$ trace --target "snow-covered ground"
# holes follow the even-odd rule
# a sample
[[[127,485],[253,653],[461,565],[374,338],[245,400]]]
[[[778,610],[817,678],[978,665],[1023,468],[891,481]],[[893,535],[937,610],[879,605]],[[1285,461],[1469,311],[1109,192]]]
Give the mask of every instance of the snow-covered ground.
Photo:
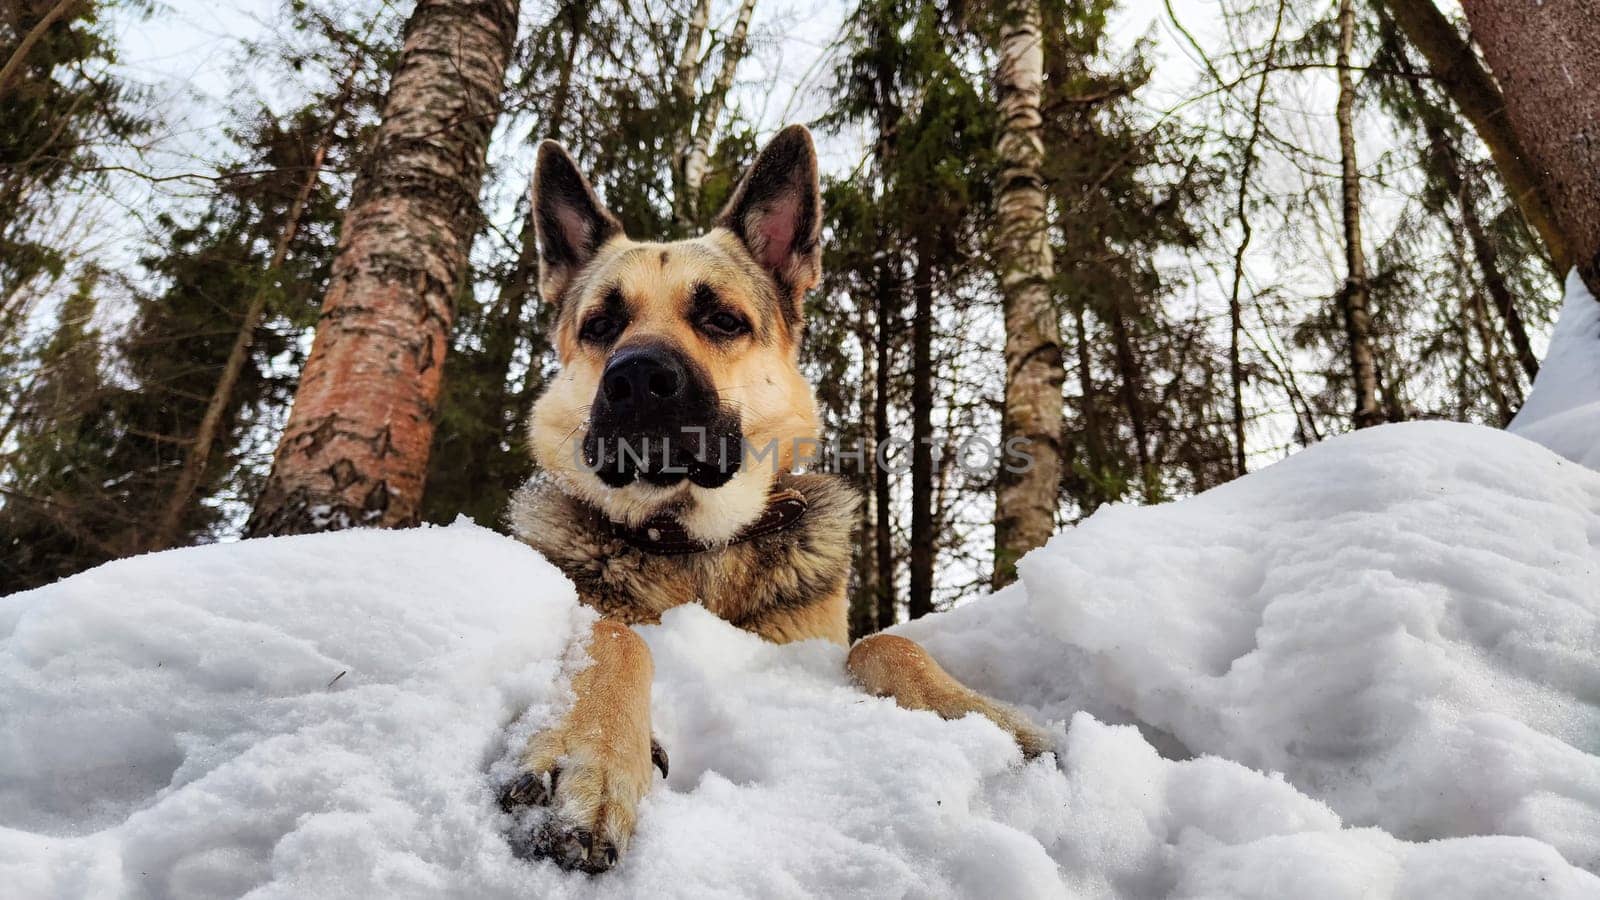
[[[646,798],[635,843],[616,871],[594,878],[512,858],[493,797],[512,737],[552,721],[567,698],[564,677],[582,662],[570,647],[589,619],[563,577],[526,547],[474,526],[249,541],[128,559],[0,603],[0,882],[7,897],[169,897],[952,896],[1600,898],[1600,473],[1585,467],[1600,432],[1600,306],[1576,290],[1518,434],[1440,423],[1393,426],[1335,439],[1217,490],[1166,507],[1106,509],[1022,561],[1022,584],[899,629],[925,643],[957,676],[1054,724],[1060,752],[1025,765],[1005,735],[981,718],[947,722],[859,694],[843,677],[843,649],[819,643],[770,646],[691,606],[640,630],[655,654],[654,728],[672,756],[671,776]]]

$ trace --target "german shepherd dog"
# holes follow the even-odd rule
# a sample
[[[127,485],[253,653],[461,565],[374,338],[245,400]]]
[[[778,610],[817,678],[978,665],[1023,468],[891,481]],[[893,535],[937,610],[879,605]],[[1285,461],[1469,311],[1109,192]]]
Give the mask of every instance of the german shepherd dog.
[[[552,333],[562,369],[532,410],[529,441],[541,473],[517,494],[509,517],[516,533],[574,580],[583,602],[601,613],[586,641],[590,663],[572,679],[576,701],[558,725],[532,738],[501,795],[502,807],[549,806],[544,826],[510,838],[515,852],[587,872],[609,870],[628,845],[654,767],[667,771],[667,757],[651,736],[652,656],[630,625],[655,622],[664,610],[696,601],[721,618],[777,643],[815,639],[847,644],[847,579],[858,499],[838,475],[794,473],[798,445],[815,442],[818,425],[812,390],[798,367],[805,293],[820,279],[821,214],[816,155],[807,129],[791,125],[763,150],[708,233],[692,240],[649,244],[629,239],[560,145],[547,141],[538,150],[533,200],[540,258],[539,291],[557,310]],[[1028,757],[1048,749],[1048,738],[1019,713],[963,687],[910,640],[880,633],[857,642],[847,655],[848,672],[865,690],[950,719],[979,712],[1011,734]]]

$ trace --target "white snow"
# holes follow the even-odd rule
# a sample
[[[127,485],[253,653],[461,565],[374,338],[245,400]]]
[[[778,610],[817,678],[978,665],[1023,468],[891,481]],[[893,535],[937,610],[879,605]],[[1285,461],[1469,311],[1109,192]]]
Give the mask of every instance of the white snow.
[[[1289,782],[1328,804],[1350,824],[1374,825],[1413,840],[1481,834],[1521,834],[1547,842],[1574,864],[1600,871],[1600,582],[1600,474],[1579,468],[1520,438],[1472,426],[1430,423],[1376,429],[1317,446],[1265,471],[1182,503],[1150,509],[1112,508],[1062,536],[1021,564],[1032,614],[1083,653],[1089,695],[1114,704],[1193,751],[1284,774]]]
[[[1565,304],[1532,392],[1508,429],[1589,467],[1600,469],[1600,303],[1589,293],[1574,269],[1568,276]]]
[[[17,897],[804,897],[1565,898],[1600,898],[1600,474],[1514,434],[1437,423],[1383,427],[1336,439],[1205,495],[1163,507],[1109,507],[1022,561],[1022,584],[898,629],[923,642],[957,676],[1052,723],[1060,753],[1025,764],[1004,734],[979,717],[949,723],[860,694],[842,675],[844,649],[820,643],[771,646],[689,606],[640,631],[655,654],[654,726],[673,763],[642,806],[639,834],[617,870],[595,878],[513,859],[493,796],[519,737],[553,721],[569,698],[566,677],[583,659],[571,646],[591,618],[562,576],[526,547],[469,524],[404,532],[355,532],[194,548],[116,562],[50,587],[0,600],[0,886]],[[1580,341],[1600,320],[1575,294],[1519,433],[1562,438],[1600,429],[1600,393]]]

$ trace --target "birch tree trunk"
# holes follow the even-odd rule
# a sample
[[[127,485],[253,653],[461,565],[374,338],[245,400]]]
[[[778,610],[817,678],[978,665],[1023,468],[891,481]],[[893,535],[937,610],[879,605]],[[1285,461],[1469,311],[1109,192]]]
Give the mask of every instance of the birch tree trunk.
[[[997,246],[1006,334],[1006,380],[1001,432],[1003,446],[1018,438],[1033,459],[1030,466],[1001,466],[997,477],[994,584],[1000,586],[1014,580],[1016,562],[1024,553],[1043,544],[1053,532],[1062,464],[1060,446],[1063,417],[1063,368],[1057,312],[1051,297],[1053,266],[1047,228],[1047,201],[1040,169],[1043,153],[1040,104],[1043,81],[1043,51],[1039,0],[1012,0],[1003,8],[997,78],[1000,131],[998,146],[1001,170],[997,201]]]
[[[675,141],[672,162],[674,189],[673,204],[674,222],[683,227],[688,227],[688,214],[686,168],[694,136],[694,114],[698,82],[703,64],[701,48],[708,25],[712,0],[696,0],[688,21],[684,41],[674,74],[674,95],[681,121]]]
[[[505,70],[518,25],[518,0],[419,0],[408,23],[375,145],[352,193],[316,336],[271,473],[245,531],[250,535],[302,533],[361,526],[398,527],[417,523],[455,296],[478,215],[477,202],[490,135],[499,115]]]
[[[1570,259],[1591,292],[1600,298],[1600,0],[1566,0],[1557,3],[1534,0],[1462,0],[1476,39],[1504,94],[1506,117],[1536,170],[1545,173],[1557,224],[1570,250]]]
[[[1353,424],[1357,429],[1379,424],[1385,419],[1379,404],[1379,385],[1372,338],[1369,285],[1362,241],[1360,183],[1353,123],[1355,90],[1351,68],[1355,23],[1353,0],[1340,0],[1338,19],[1340,39],[1336,65],[1339,89],[1336,113],[1342,162],[1342,198],[1347,277],[1338,297],[1345,326],[1355,398]]]
[[[681,226],[689,227],[698,222],[700,217],[699,200],[708,162],[711,143],[739,65],[747,51],[747,35],[756,0],[742,0],[733,32],[725,45],[722,66],[701,110],[684,166],[684,186],[679,214]]]
[[[675,88],[679,101],[692,104],[701,68],[701,47],[708,24],[712,0],[697,0],[686,27],[685,39],[676,68],[675,77]]]

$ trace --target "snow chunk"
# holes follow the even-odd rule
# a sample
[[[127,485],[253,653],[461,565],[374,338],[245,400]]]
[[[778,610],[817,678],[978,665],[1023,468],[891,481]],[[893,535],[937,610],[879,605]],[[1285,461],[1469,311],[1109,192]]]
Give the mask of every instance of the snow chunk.
[[[1081,713],[1072,723],[1065,757],[1070,825],[1054,848],[1075,895],[1279,900],[1284,897],[1335,898],[1572,898],[1592,896],[1600,880],[1567,864],[1551,847],[1523,837],[1483,837],[1411,845],[1376,829],[1340,829],[1338,817],[1327,807],[1296,792],[1280,777],[1265,777],[1238,764],[1210,757],[1178,762],[1160,759],[1131,727],[1109,727]]]
[[[573,636],[591,614],[578,608],[570,582],[536,555],[481,528],[454,528],[251,541],[157,554],[113,563],[49,587],[0,601],[0,876],[13,896],[232,896],[266,885],[304,895],[378,893],[383,886],[447,885],[459,877],[463,860],[505,852],[490,809],[484,766],[503,752],[502,733],[517,713],[531,705],[534,717],[565,701],[561,663]]]
[[[1568,277],[1564,306],[1530,396],[1508,429],[1590,468],[1600,469],[1600,303],[1590,294],[1574,269]]]
[[[1283,772],[1299,790],[1326,802],[1346,820],[1414,840],[1482,834],[1526,835],[1553,846],[1573,864],[1600,872],[1600,657],[1600,477],[1516,436],[1463,424],[1417,423],[1373,429],[1331,440],[1244,479],[1170,506],[1105,509],[1021,562],[1031,612],[1079,655],[1079,690],[1124,710],[1194,752],[1215,754],[1257,769]]]

